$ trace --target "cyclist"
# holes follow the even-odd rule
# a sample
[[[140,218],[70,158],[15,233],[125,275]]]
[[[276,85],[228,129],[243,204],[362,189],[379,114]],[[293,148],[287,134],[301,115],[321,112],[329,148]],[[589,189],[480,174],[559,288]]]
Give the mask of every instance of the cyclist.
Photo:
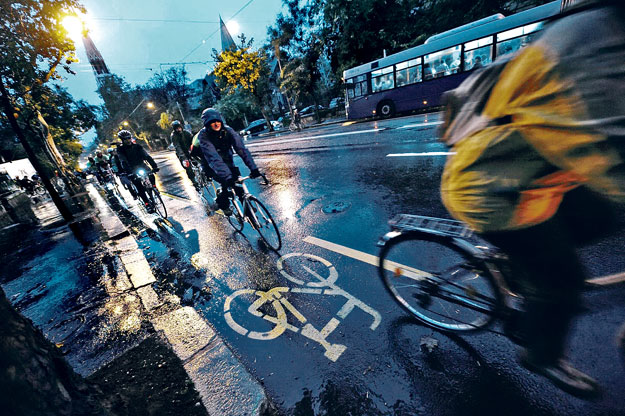
[[[453,216],[464,221],[508,254],[517,271],[515,281],[525,298],[521,332],[525,342],[520,361],[528,369],[546,377],[562,389],[579,396],[594,396],[598,391],[597,381],[573,367],[563,359],[567,334],[572,320],[580,308],[580,296],[585,274],[575,251],[576,246],[613,229],[614,207],[607,197],[621,201],[625,195],[625,166],[623,162],[625,133],[625,75],[622,64],[625,57],[625,11],[621,2],[605,0],[581,3],[577,2],[549,25],[535,42],[507,60],[496,62],[477,72],[449,95],[442,140],[452,146],[454,154],[447,161],[441,184],[442,201]]]
[[[150,182],[155,186],[155,178],[153,174],[160,170],[154,160],[145,150],[142,146],[132,141],[132,136],[130,132],[126,130],[122,130],[117,134],[122,143],[117,149],[121,167],[123,172],[127,174],[137,190],[139,196],[145,205],[149,212],[153,212],[154,208],[150,202],[146,194],[140,179],[136,174],[138,170],[142,169],[149,171],[145,163],[146,161],[152,169],[149,175]]]
[[[113,171],[119,178],[122,185],[128,190],[132,197],[136,200],[138,196],[134,188],[131,183],[127,173],[123,170],[119,156],[115,148],[111,146],[107,151],[108,153],[110,164]]]
[[[114,178],[109,177],[110,173],[109,169],[111,166],[109,156],[104,154],[101,150],[97,150],[96,155],[94,159],[95,163],[95,167],[99,173],[101,179],[105,182],[105,181],[114,180]]]
[[[184,167],[189,178],[195,186],[197,186],[192,168],[189,163],[190,157],[190,150],[193,140],[193,135],[188,131],[183,129],[183,127],[180,121],[174,120],[172,124],[173,131],[171,133],[170,138],[175,150],[177,156],[182,166]]]
[[[216,200],[217,205],[227,216],[232,214],[229,206],[227,189],[234,188],[239,197],[240,188],[234,186],[240,174],[239,169],[234,165],[233,156],[233,148],[250,170],[250,178],[256,178],[262,176],[249,151],[244,145],[240,136],[230,127],[224,124],[223,119],[218,111],[212,108],[208,108],[203,111],[201,116],[204,126],[200,131],[198,137],[201,149],[208,165],[213,171],[215,180],[220,183],[222,189]]]

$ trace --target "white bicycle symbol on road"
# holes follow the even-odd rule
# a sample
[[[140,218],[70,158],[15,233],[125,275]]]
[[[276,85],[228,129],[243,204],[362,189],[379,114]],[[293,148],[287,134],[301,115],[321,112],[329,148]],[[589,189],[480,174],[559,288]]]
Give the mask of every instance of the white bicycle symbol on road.
[[[325,350],[324,356],[335,362],[347,348],[345,345],[328,342],[327,338],[352,311],[357,308],[372,316],[373,320],[369,328],[374,331],[381,322],[381,316],[377,311],[342,289],[335,284],[339,274],[336,269],[329,261],[314,255],[302,253],[290,253],[280,258],[276,264],[282,275],[300,287],[276,287],[266,291],[250,289],[242,289],[235,292],[226,299],[224,306],[224,317],[229,326],[241,335],[258,340],[271,340],[277,338],[287,330],[298,333],[320,344]],[[327,296],[340,296],[345,298],[346,302],[337,313],[321,330],[317,330],[295,306],[284,296],[290,293],[313,294]],[[273,327],[269,330],[261,332],[249,330],[235,321],[232,315],[233,302],[238,298],[242,301],[256,298],[247,309],[250,314],[263,319],[271,323]],[[327,268],[328,275],[327,279],[305,264],[300,265],[308,274],[312,281],[305,281],[288,273],[285,269],[285,260],[296,259],[317,262]],[[299,326],[288,322],[288,316],[287,312],[295,318]],[[274,313],[268,313],[272,308]]]

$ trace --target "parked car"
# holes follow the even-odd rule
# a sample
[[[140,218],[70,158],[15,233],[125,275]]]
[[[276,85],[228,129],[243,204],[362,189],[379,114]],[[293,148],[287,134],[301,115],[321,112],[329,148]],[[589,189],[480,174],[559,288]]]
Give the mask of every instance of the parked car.
[[[312,115],[315,113],[315,106],[313,105],[306,107],[299,112],[301,117]],[[324,109],[325,108],[321,105],[318,105],[317,108],[320,111]]]
[[[281,120],[275,121],[271,121],[272,126],[274,129],[275,130],[280,130],[284,128],[283,124]]]
[[[336,97],[331,100],[328,107],[331,110],[343,108],[345,107],[345,99],[342,97]]]
[[[265,119],[260,119],[252,122],[244,129],[240,131],[241,136],[246,136],[250,135],[253,136],[269,130]]]

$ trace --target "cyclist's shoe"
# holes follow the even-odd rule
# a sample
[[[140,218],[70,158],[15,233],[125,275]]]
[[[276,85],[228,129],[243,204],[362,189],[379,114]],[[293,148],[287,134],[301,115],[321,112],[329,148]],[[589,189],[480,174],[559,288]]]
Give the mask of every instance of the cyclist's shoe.
[[[231,208],[229,207],[221,209],[222,211],[225,216],[229,216],[233,215],[233,212]]]
[[[530,371],[548,378],[555,386],[572,395],[580,398],[589,399],[596,398],[600,393],[599,385],[595,379],[576,369],[564,359],[557,360],[555,363],[547,364],[535,361],[527,350],[522,350],[520,357],[520,361],[523,366]]]

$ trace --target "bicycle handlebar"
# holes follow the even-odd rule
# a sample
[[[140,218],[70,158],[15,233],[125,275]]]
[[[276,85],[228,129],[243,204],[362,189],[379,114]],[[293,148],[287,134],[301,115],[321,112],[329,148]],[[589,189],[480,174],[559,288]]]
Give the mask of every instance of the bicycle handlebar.
[[[244,176],[246,177],[238,177],[236,181],[238,183],[242,183],[247,180],[250,179],[255,179],[248,176]],[[269,185],[269,182],[266,176],[267,175],[261,174],[261,176],[264,180],[264,185]]]

